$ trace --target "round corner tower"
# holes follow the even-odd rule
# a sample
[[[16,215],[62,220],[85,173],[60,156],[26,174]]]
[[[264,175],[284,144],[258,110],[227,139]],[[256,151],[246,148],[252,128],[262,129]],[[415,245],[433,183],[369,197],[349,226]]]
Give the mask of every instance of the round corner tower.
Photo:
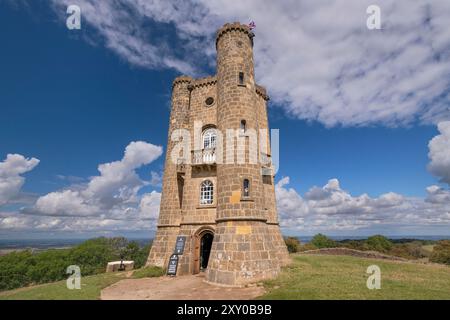
[[[171,152],[175,146],[176,142],[172,140],[171,135],[174,130],[186,129],[187,125],[188,106],[190,97],[190,92],[189,88],[192,78],[187,76],[180,76],[173,80],[172,89],[171,110],[170,117],[168,139],[162,187],[160,210],[157,229],[157,234],[152,244],[152,247],[148,259],[147,264],[165,267],[168,259],[168,254],[171,253],[180,230],[180,223],[182,215],[180,203],[179,183],[179,179],[177,171],[177,163],[172,160]]]
[[[172,103],[158,227],[147,264],[167,267],[170,255],[178,255],[179,266],[175,274],[194,274],[205,271],[205,280],[210,283],[228,286],[242,286],[248,283],[275,277],[282,266],[290,261],[287,249],[279,228],[268,130],[267,105],[269,98],[265,89],[255,83],[253,56],[253,34],[248,26],[237,23],[225,24],[217,33],[216,41],[217,55],[217,72],[215,76],[198,79],[182,76],[175,79],[172,90]],[[176,129],[185,129],[191,136],[189,159],[183,158],[181,167],[171,156],[177,141],[172,141],[172,132]],[[184,241],[183,250],[175,249],[181,237]],[[201,137],[196,138],[197,130],[201,131]]]
[[[226,132],[239,132],[244,142],[239,145],[236,139],[224,138],[224,162],[217,164],[217,225],[206,277],[207,281],[220,284],[238,286],[246,283],[274,277],[278,272],[281,264],[279,258],[283,255],[283,261],[288,259],[284,240],[281,248],[278,241],[283,240],[276,220],[276,230],[272,230],[267,223],[271,218],[270,211],[277,213],[275,208],[268,208],[260,158],[261,151],[259,144],[251,140],[251,134],[259,135],[260,129],[267,129],[267,114],[262,115],[261,101],[263,101],[265,112],[265,99],[258,94],[254,74],[253,51],[253,34],[249,27],[238,23],[224,25],[217,33],[216,43],[217,51],[217,127],[226,138],[230,135]],[[251,143],[256,144],[256,160],[251,155]],[[244,151],[244,162],[238,160],[240,151]],[[274,177],[270,177],[272,185]]]

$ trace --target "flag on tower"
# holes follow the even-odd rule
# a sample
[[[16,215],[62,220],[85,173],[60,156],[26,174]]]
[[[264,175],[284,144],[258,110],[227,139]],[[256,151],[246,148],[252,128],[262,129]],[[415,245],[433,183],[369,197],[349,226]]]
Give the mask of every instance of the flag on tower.
[[[254,21],[251,21],[248,26],[249,26],[250,30],[254,30],[252,29],[256,28],[256,25]]]

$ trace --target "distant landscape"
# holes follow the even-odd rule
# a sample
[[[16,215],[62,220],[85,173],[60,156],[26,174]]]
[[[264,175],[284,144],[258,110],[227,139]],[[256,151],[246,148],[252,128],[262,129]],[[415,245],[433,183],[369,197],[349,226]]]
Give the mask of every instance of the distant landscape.
[[[14,251],[27,250],[31,250],[36,252],[45,250],[50,249],[67,249],[73,247],[82,243],[90,239],[86,238],[84,239],[79,239],[0,239],[0,256]],[[152,239],[141,239],[137,238],[135,239],[127,239],[127,240],[136,242],[141,246],[147,245],[151,243]]]
[[[90,238],[81,238],[77,239],[0,239],[0,256],[13,251],[28,249],[38,251],[49,249],[60,249],[73,247],[89,239]],[[386,237],[395,242],[410,242],[415,240],[434,241],[450,239],[450,236],[443,236],[427,235],[423,236],[408,235],[404,236],[388,236]],[[329,238],[336,241],[357,240],[362,240],[367,239],[367,237],[361,236],[329,236]],[[152,240],[152,238],[128,238],[128,240],[136,242],[142,246],[149,244]],[[314,236],[297,236],[296,238],[302,243],[309,243]]]

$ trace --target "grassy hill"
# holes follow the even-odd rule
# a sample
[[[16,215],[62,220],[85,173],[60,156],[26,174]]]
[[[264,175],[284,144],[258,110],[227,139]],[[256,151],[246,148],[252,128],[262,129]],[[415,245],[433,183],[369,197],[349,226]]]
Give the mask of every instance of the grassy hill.
[[[17,289],[9,291],[0,292],[0,300],[97,300],[100,296],[100,291],[104,288],[126,277],[123,273],[104,273],[96,275],[83,277],[80,290],[69,290],[66,286],[66,281],[62,281]]]
[[[345,256],[307,255],[293,255],[293,264],[286,267],[278,278],[265,283],[268,292],[260,298],[265,299],[450,299],[450,266],[413,263],[360,258]],[[381,290],[369,290],[365,284],[370,274],[366,273],[367,267],[375,264],[381,268]]]
[[[343,256],[311,255],[292,255],[293,263],[284,269],[278,278],[264,283],[267,293],[259,298],[263,299],[450,299],[450,266],[401,262]],[[7,299],[98,299],[102,288],[106,287],[124,278],[124,274],[115,274],[109,273],[82,277],[82,290],[68,290],[65,286],[65,281],[8,291],[0,293],[0,300]],[[381,290],[369,290],[366,286],[366,281],[369,276],[366,272],[367,267],[374,264],[379,266],[381,270]],[[160,275],[151,270],[137,272],[136,277]]]

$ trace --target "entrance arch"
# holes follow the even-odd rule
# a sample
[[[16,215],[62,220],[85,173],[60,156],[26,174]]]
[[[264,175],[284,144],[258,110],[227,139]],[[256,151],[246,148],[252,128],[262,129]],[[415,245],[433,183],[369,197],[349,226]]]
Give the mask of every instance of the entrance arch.
[[[193,263],[193,274],[197,274],[202,271],[205,271],[208,265],[210,253],[214,236],[214,230],[210,228],[202,228],[196,233],[194,241],[195,241],[193,256],[194,256]]]

